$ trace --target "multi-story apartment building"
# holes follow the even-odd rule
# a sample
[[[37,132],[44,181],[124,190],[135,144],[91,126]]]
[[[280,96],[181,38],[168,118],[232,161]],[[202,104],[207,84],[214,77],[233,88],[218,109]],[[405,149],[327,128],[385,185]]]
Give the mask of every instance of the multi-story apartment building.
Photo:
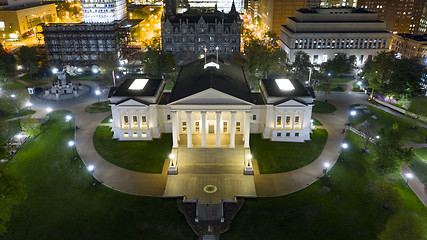
[[[299,51],[303,51],[310,55],[310,58],[313,64],[320,64],[335,56],[338,53],[344,53],[355,56],[357,60],[357,65],[361,65],[369,58],[381,51],[388,50],[390,42],[391,34],[385,30],[385,23],[377,20],[378,14],[366,11],[362,9],[348,8],[319,8],[315,9],[301,9],[297,11],[294,18],[288,18],[287,24],[281,27],[280,39],[279,46],[288,53],[290,62],[294,62],[295,53]]]
[[[357,4],[359,8],[378,13],[379,20],[386,22],[386,30],[396,33],[401,34],[405,33],[418,34],[419,28],[425,6],[425,0],[358,0]]]
[[[391,42],[390,50],[395,51],[398,55],[398,57],[409,58],[417,58],[422,64],[427,64],[426,60],[427,54],[427,35],[423,35],[401,34],[393,34]]]
[[[202,55],[218,54],[219,56],[226,57],[230,55],[233,51],[240,52],[241,19],[233,4],[232,10],[227,14],[217,11],[209,13],[203,12],[193,9],[182,14],[177,14],[170,16],[164,16],[162,19],[162,51],[174,52],[175,58],[180,60],[181,64],[198,58]]]

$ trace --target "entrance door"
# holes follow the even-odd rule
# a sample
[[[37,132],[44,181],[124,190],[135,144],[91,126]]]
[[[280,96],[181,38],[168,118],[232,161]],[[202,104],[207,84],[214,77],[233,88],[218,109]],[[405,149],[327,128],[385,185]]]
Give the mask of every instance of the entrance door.
[[[209,123],[211,124],[208,124],[208,133],[210,134],[213,133],[211,134],[215,133],[215,125],[213,123]]]

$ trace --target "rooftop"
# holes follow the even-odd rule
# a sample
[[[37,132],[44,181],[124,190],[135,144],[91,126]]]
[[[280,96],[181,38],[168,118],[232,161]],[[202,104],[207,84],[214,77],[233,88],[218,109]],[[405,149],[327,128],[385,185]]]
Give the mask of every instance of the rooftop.
[[[149,79],[139,78],[137,79],[126,79],[120,86],[113,90],[110,94],[111,97],[136,97],[141,96],[139,97],[148,96],[154,96],[157,92],[163,81],[163,79]],[[144,79],[143,81],[141,80]]]
[[[275,78],[263,79],[261,80],[269,97],[283,97],[287,98],[300,97],[312,97],[312,94],[310,92],[299,80],[295,79],[287,79],[287,85],[291,84],[293,88],[294,89],[284,90],[281,89],[276,81],[278,79],[284,79],[277,77],[279,78]]]

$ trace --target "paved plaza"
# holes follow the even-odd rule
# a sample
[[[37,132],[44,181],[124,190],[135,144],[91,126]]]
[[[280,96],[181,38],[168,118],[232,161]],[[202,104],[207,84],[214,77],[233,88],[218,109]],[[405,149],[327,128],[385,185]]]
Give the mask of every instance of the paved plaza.
[[[168,175],[164,197],[184,197],[184,200],[189,201],[198,199],[200,204],[219,204],[221,200],[234,201],[236,197],[256,197],[256,195],[253,175],[243,175],[245,152],[244,147],[238,147],[233,149],[225,148],[178,148],[177,153],[178,171],[178,175]]]

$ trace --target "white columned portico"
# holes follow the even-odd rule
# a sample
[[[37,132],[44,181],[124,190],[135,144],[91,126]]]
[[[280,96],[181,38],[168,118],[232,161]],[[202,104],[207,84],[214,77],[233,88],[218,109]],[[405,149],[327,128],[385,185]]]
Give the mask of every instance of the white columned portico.
[[[236,111],[231,111],[231,115],[230,132],[230,148],[235,148],[235,132],[236,130],[235,123],[236,125],[235,121]]]
[[[122,128],[123,130],[123,120],[122,111],[119,111],[119,119],[118,117],[119,122],[120,126],[119,124],[121,130]]]
[[[131,117],[130,119],[130,114],[129,110],[127,111],[126,112],[128,119],[128,129],[131,130],[132,122]]]
[[[221,130],[220,126],[221,120],[221,111],[217,111],[216,114],[216,147],[219,148],[221,147]]]
[[[148,132],[150,128],[149,121],[149,114],[148,110],[145,111],[146,125]]]
[[[178,146],[178,134],[177,117],[177,113],[176,111],[172,111],[171,113],[172,127],[172,132],[173,144],[173,148],[177,148]]]
[[[244,134],[244,146],[245,148],[249,148],[249,144],[250,130],[250,111],[245,111],[245,116],[244,114],[245,119]]]
[[[206,111],[202,111],[201,114],[201,124],[202,140],[202,148],[206,148],[207,147],[206,140]]]
[[[187,117],[187,130],[186,128],[187,134],[187,148],[192,148],[193,144],[192,143],[192,123],[191,119],[192,113],[191,111],[187,111],[186,113]]]
[[[296,118],[295,114],[295,110],[293,110],[292,113],[292,120],[293,118],[292,123],[292,130],[294,130],[295,122],[295,116]]]

